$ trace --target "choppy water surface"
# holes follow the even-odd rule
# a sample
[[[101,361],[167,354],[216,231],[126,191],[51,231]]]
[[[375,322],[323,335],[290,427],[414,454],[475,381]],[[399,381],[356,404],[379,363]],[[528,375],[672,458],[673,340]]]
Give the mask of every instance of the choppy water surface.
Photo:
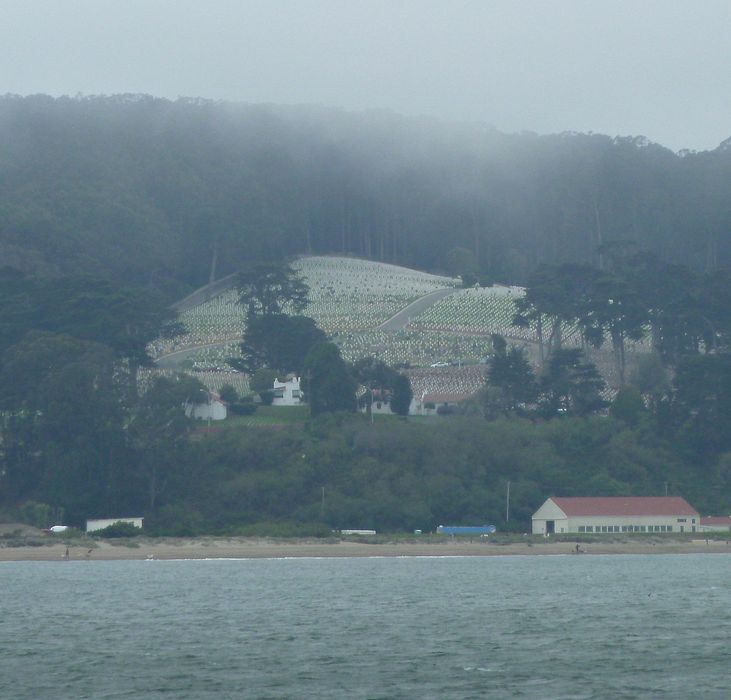
[[[329,559],[10,563],[0,564],[0,699],[121,698],[603,698],[731,698],[731,558],[724,555]]]

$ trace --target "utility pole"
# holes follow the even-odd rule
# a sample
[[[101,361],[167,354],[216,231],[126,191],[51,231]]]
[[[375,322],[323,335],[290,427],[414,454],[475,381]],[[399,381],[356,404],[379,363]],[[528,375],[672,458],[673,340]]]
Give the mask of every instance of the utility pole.
[[[510,506],[510,487],[511,483],[508,479],[506,493],[506,523],[509,522]]]
[[[665,496],[667,497],[668,495],[668,483],[666,480],[664,483]]]
[[[374,422],[373,405],[373,388],[372,383],[371,381],[370,390],[370,406],[369,404],[370,422],[372,426]]]
[[[323,485],[321,488],[321,500],[320,519],[324,521],[325,499],[325,488]]]
[[[310,409],[310,416],[312,416],[312,389],[311,374],[311,370],[308,368],[305,375],[306,383],[306,392],[304,392],[304,398]]]

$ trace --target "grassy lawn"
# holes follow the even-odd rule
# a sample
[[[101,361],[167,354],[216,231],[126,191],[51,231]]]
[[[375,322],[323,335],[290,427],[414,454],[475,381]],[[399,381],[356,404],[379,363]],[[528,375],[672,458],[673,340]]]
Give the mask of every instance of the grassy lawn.
[[[283,406],[279,407],[269,406],[259,406],[257,410],[253,415],[245,416],[236,415],[231,413],[227,419],[219,425],[226,428],[235,427],[248,427],[290,425],[305,422],[309,417],[309,406]]]
[[[213,433],[222,429],[231,428],[272,427],[295,425],[303,425],[310,417],[309,408],[306,404],[301,406],[285,407],[259,406],[257,410],[253,415],[243,416],[230,413],[226,420],[221,422],[212,422],[210,429]],[[425,416],[414,415],[407,418],[408,422],[429,422],[437,420],[443,420],[447,417],[437,415]],[[373,418],[375,422],[395,422],[405,420],[400,416],[384,414],[375,414]],[[202,434],[209,431],[209,426],[202,425],[198,432]],[[364,421],[370,420],[364,413],[359,416]]]

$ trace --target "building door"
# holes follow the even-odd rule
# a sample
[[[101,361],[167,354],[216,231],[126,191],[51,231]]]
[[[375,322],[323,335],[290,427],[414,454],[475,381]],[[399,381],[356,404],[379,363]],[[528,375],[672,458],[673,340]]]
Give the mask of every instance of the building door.
[[[549,521],[546,521],[546,534],[554,534],[555,532],[555,521],[551,520],[547,520]]]
[[[680,525],[680,531],[681,533],[684,532],[684,526],[682,525]]]

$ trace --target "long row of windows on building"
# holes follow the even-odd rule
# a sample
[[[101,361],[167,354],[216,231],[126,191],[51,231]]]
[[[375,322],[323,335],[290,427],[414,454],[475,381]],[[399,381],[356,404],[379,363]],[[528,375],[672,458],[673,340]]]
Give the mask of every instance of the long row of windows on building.
[[[601,525],[590,526],[578,526],[578,533],[596,533],[643,532],[673,532],[673,526],[667,525],[628,525],[624,526],[610,525]]]

